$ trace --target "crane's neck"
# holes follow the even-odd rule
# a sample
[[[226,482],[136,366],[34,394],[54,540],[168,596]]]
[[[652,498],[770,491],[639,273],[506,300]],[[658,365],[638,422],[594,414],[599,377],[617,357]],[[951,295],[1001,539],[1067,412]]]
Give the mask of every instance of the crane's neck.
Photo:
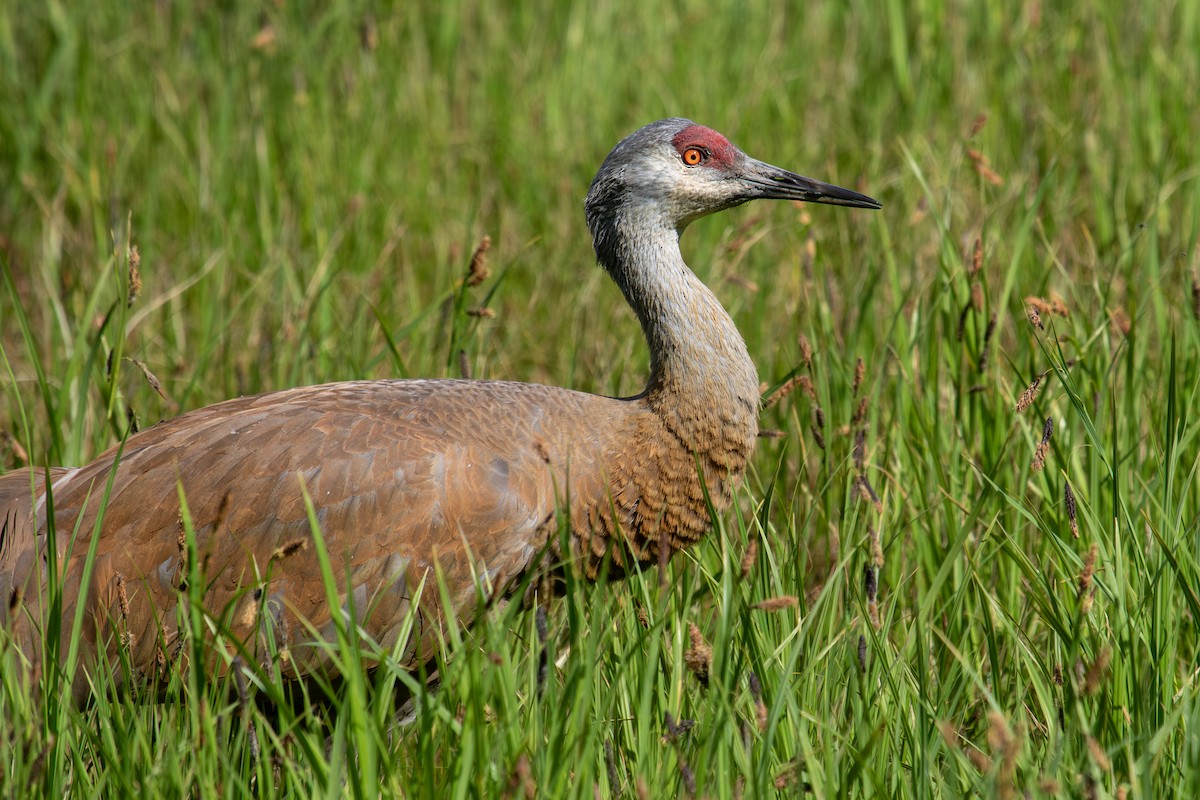
[[[639,319],[651,351],[651,375],[642,397],[689,447],[703,451],[707,442],[745,441],[747,456],[756,436],[759,393],[757,372],[738,329],[711,291],[688,268],[679,249],[679,231],[653,212],[637,213],[635,208],[608,220],[610,228],[597,241],[597,253],[602,264],[618,284]]]

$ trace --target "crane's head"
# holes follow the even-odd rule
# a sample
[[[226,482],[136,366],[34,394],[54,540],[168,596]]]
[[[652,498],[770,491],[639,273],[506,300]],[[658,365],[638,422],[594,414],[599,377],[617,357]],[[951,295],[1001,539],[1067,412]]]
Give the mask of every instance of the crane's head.
[[[679,232],[697,218],[756,199],[786,199],[873,209],[881,208],[880,202],[856,192],[807,178],[751,158],[717,132],[686,119],[672,118],[649,124],[623,139],[610,153],[592,182],[585,205],[590,226],[599,251],[601,240],[621,216],[633,217],[623,222],[671,226]]]

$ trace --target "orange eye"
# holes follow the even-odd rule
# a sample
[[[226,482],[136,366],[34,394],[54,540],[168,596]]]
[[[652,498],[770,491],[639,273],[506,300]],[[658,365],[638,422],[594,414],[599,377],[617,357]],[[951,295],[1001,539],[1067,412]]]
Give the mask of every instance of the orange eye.
[[[702,163],[705,159],[705,154],[701,148],[697,147],[689,147],[683,152],[682,157],[685,164],[689,166],[696,166]]]

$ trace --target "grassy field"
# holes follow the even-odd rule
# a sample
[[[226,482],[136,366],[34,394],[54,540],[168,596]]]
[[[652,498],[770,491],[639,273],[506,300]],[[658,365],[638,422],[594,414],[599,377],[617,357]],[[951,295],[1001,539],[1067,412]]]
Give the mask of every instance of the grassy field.
[[[352,635],[337,645],[348,677],[327,703],[277,705],[279,685],[178,675],[162,703],[112,698],[102,688],[83,710],[61,703],[62,676],[47,674],[38,693],[21,682],[13,653],[0,643],[0,795],[7,797],[353,796],[452,797],[1200,797],[1200,416],[1200,224],[1200,4],[888,2],[462,2],[84,3],[0,1],[0,467],[83,463],[140,425],[239,394],[342,379],[472,374],[629,395],[642,389],[648,358],[636,321],[593,259],[581,203],[594,171],[617,139],[654,118],[685,115],[721,130],[755,157],[880,198],[882,213],[762,203],[695,223],[683,239],[684,254],[737,320],[765,383],[764,434],[735,509],[668,568],[607,585],[573,584],[541,614],[513,607],[449,638],[440,690],[387,666],[362,677]],[[492,278],[465,288],[466,264],[485,235]],[[393,725],[393,696],[414,690],[421,701],[412,724]],[[127,304],[134,246],[140,290]]]

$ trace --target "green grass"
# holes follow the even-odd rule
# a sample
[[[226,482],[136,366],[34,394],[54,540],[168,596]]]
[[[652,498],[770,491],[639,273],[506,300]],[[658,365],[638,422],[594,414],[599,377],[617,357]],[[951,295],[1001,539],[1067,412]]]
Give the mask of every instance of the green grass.
[[[640,391],[648,362],[636,322],[592,258],[581,202],[594,170],[618,138],[652,119],[681,114],[721,129],[754,156],[879,197],[883,212],[761,204],[696,223],[684,238],[685,255],[732,312],[769,387],[807,374],[825,421],[817,446],[814,401],[801,389],[764,411],[761,425],[784,435],[762,440],[736,508],[660,579],[657,570],[611,585],[572,584],[548,609],[544,644],[535,613],[511,607],[452,637],[436,693],[388,665],[361,676],[362,642],[347,628],[331,646],[348,670],[328,703],[284,702],[277,677],[206,680],[197,670],[174,676],[162,703],[113,698],[101,686],[83,710],[61,703],[62,676],[51,673],[31,692],[0,643],[0,794],[7,796],[254,796],[569,797],[788,796],[1200,796],[1200,419],[1190,413],[1200,396],[1200,5],[899,3],[549,3],[280,3],[25,3],[0,1],[0,404],[0,466],[83,463],[139,425],[239,394],[359,377],[458,376],[461,350],[473,376],[527,380],[610,394]],[[460,288],[472,249],[488,234],[493,277],[477,288]],[[714,651],[707,687],[685,667],[693,623]],[[1024,297],[1061,297],[1070,313],[1029,324]],[[392,725],[393,697],[415,690],[421,700],[412,725]],[[140,250],[141,293],[126,307],[130,244]],[[865,594],[875,530],[881,556],[876,609]],[[1030,468],[1047,418],[1054,423],[1043,470]],[[1045,372],[1030,409],[1013,411],[1025,387]],[[1072,535],[1064,494],[1068,482],[1076,499],[1078,538]],[[781,595],[799,604],[770,612],[755,605]],[[857,489],[860,471],[881,499],[877,507]],[[740,562],[753,540],[759,555],[745,578]],[[852,454],[858,429],[866,433],[862,470]],[[201,608],[182,605],[199,631]]]

